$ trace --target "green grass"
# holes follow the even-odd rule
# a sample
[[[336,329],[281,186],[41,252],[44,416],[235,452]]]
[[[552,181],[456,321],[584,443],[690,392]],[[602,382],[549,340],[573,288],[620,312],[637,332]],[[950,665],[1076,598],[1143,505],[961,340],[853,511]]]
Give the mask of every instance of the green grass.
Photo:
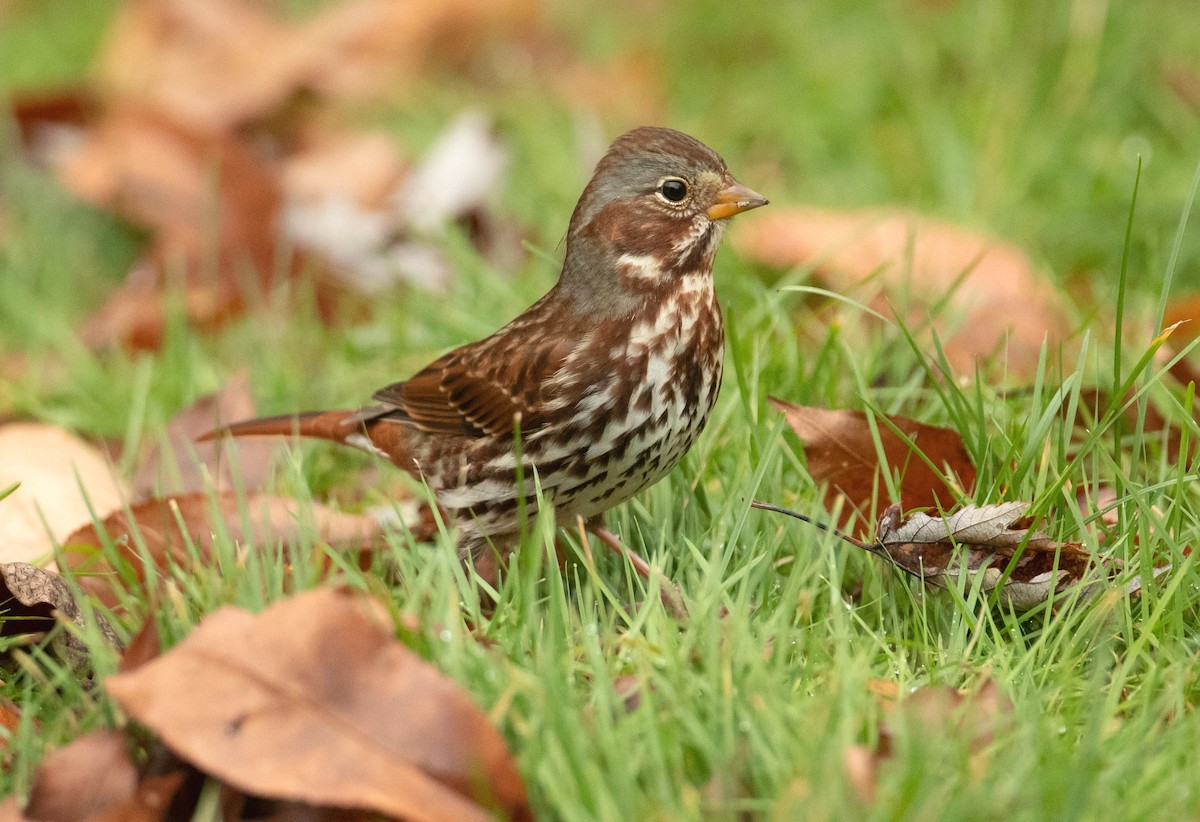
[[[692,617],[682,626],[657,607],[655,594],[608,555],[554,574],[547,529],[535,526],[489,617],[445,544],[410,546],[401,535],[371,574],[344,567],[339,578],[379,594],[422,627],[405,640],[470,691],[505,733],[542,815],[566,819],[1060,819],[1179,819],[1199,816],[1200,582],[1188,553],[1200,533],[1195,459],[1171,463],[1158,435],[1106,408],[1087,430],[1068,425],[1084,386],[1130,385],[1135,421],[1151,400],[1195,441],[1190,396],[1160,379],[1149,317],[1170,277],[1176,289],[1200,285],[1200,245],[1194,224],[1175,240],[1200,154],[1200,120],[1163,83],[1162,66],[1194,59],[1194,10],[1181,3],[777,3],[754,6],[706,0],[639,11],[552,4],[548,15],[576,34],[572,46],[601,59],[631,48],[660,56],[670,125],[695,133],[722,152],[739,178],[776,200],[845,207],[895,202],[996,232],[1026,247],[1058,281],[1086,280],[1099,300],[1082,355],[1060,364],[1057,349],[1031,386],[941,380],[937,361],[914,352],[900,328],[858,335],[851,322],[812,333],[807,298],[780,288],[808,282],[804,270],[778,277],[722,250],[716,278],[730,326],[725,387],[705,437],[670,477],[610,515],[610,526],[682,588]],[[357,402],[451,346],[494,330],[548,288],[557,272],[537,254],[518,271],[494,272],[459,237],[447,241],[459,272],[448,295],[385,294],[366,323],[327,331],[307,312],[254,316],[208,336],[175,327],[158,355],[93,354],[75,342],[71,331],[119,280],[136,254],[136,237],[115,220],[73,203],[42,178],[0,153],[0,354],[20,353],[32,361],[24,376],[0,385],[0,412],[31,415],[96,436],[154,438],[177,410],[247,366],[264,412]],[[818,514],[821,499],[794,440],[765,402],[768,393],[815,406],[873,408],[959,429],[980,470],[975,502],[1035,499],[1055,536],[1089,541],[1074,493],[1115,487],[1122,520],[1103,549],[1147,573],[1149,556],[1170,560],[1176,569],[1138,599],[1116,592],[1017,617],[970,589],[934,594],[819,531],[747,508],[753,496]],[[571,108],[528,81],[482,91],[464,80],[433,77],[402,107],[364,114],[418,149],[464,104],[492,109],[514,153],[503,209],[527,225],[529,242],[553,254],[582,183]],[[870,681],[896,680],[902,693],[932,684],[974,689],[990,677],[1014,703],[982,760],[962,734],[892,721],[894,758],[882,767],[876,805],[861,806],[842,764],[847,746],[874,743],[886,718]],[[2,687],[24,710],[0,792],[24,792],[44,751],[118,718],[113,705],[50,655],[32,651]],[[223,541],[211,566],[180,574],[157,610],[133,596],[123,632],[154,618],[168,643],[226,602],[256,609],[319,578],[301,554],[290,567],[272,550],[241,556]],[[0,28],[0,88],[36,87],[81,77],[105,16],[63,17],[76,3],[28,3]],[[280,471],[279,489],[318,497],[359,481],[361,461],[308,445]],[[1119,293],[1131,323],[1117,351],[1110,340]],[[614,682],[636,681],[641,706],[628,711]],[[114,656],[97,647],[98,674],[114,670]],[[634,123],[602,119],[609,137]]]

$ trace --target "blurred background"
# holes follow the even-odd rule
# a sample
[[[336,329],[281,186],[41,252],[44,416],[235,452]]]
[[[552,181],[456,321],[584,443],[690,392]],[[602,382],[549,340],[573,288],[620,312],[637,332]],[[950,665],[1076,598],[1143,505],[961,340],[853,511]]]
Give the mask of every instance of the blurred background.
[[[1064,287],[1082,307],[1074,323],[1114,295],[1139,164],[1141,176],[1128,250],[1131,280],[1153,293],[1166,271],[1200,151],[1200,60],[1193,3],[1080,0],[1024,4],[939,0],[873,2],[561,2],[530,0],[5,0],[0,3],[0,90],[12,104],[2,148],[0,344],[25,350],[53,347],[75,332],[87,347],[159,348],[178,305],[194,329],[224,323],[298,271],[321,317],[367,318],[406,284],[474,302],[478,309],[429,346],[448,345],[512,315],[550,283],[568,215],[598,155],[612,138],[635,124],[664,124],[695,134],[724,154],[736,176],[771,197],[774,211],[789,204],[819,207],[827,217],[883,206],[936,218],[1020,249],[1039,278]],[[821,246],[820,227],[801,221],[779,223],[734,247],[769,281]],[[1176,283],[1200,285],[1194,228],[1179,247]],[[477,267],[518,279],[516,289],[463,286],[454,278]],[[763,246],[800,237],[782,256]]]

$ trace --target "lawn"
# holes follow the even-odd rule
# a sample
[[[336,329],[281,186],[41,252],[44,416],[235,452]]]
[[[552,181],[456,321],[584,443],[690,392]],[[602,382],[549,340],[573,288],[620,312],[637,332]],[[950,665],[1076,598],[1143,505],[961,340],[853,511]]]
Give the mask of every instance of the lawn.
[[[146,351],[84,345],[77,331],[122,281],[148,239],[110,210],[82,204],[21,152],[15,128],[0,127],[0,419],[35,419],[108,444],[126,475],[179,411],[245,369],[260,413],[358,405],[452,347],[493,332],[553,284],[567,222],[599,146],[648,119],[695,135],[720,152],[735,175],[773,203],[737,218],[717,259],[716,284],[728,323],[724,388],[702,439],[666,479],[608,514],[609,527],[657,569],[649,586],[618,559],[535,521],[489,609],[456,561],[448,534],[422,544],[397,531],[364,571],[332,550],[334,571],[314,553],[249,552],[218,536],[210,562],[178,571],[162,596],[131,589],[112,621],[124,639],[152,620],[168,646],[227,603],[258,611],[291,593],[343,581],[387,601],[406,644],[469,692],[508,742],[539,819],[1182,819],[1199,817],[1200,582],[1190,548],[1200,534],[1192,388],[1165,372],[1187,325],[1156,350],[1164,315],[1186,319],[1186,295],[1200,288],[1200,236],[1191,210],[1200,151],[1200,76],[1195,10],[1186,2],[926,2],[545,3],[534,13],[539,34],[506,32],[479,54],[414,70],[404,91],[337,105],[339,122],[384,133],[414,158],[465,108],[490,114],[510,162],[486,209],[524,241],[515,254],[490,256],[460,227],[436,240],[453,270],[442,293],[397,284],[324,324],[308,281],[214,327],[191,325],[168,288],[162,341]],[[1049,535],[1125,563],[1146,590],[1132,595],[1124,580],[1019,613],[970,580],[935,591],[828,533],[748,506],[760,498],[827,521],[824,492],[770,396],[807,406],[896,414],[959,431],[979,477],[961,502],[1030,501]],[[924,330],[898,322],[871,324],[860,292],[840,301],[795,288],[822,285],[818,262],[774,267],[737,238],[757,220],[800,203],[843,214],[870,207],[905,208],[1021,248],[1064,306],[1039,358],[1019,366],[1002,352],[952,374]],[[43,755],[88,731],[125,722],[109,695],[56,656],[7,637],[11,660],[0,691],[20,708],[0,774],[0,794],[26,796]],[[21,0],[0,4],[0,92],[19,96],[89,81],[116,4]],[[275,493],[360,512],[420,490],[367,456],[310,443],[287,449],[268,485]],[[96,681],[116,671],[118,653],[88,633]],[[664,578],[682,590],[685,620],[660,607],[655,587]],[[956,327],[952,300],[931,321],[934,332]],[[1103,535],[1090,512],[1108,504],[1112,517]],[[285,3],[296,20],[326,3]],[[210,801],[195,818],[218,818]],[[567,559],[556,571],[556,538]]]

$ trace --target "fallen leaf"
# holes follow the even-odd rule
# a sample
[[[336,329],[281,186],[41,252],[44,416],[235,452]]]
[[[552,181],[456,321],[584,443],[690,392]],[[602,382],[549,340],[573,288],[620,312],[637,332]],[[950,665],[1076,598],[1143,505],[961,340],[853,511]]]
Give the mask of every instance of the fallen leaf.
[[[358,133],[308,125],[301,133],[283,161],[281,171],[281,182],[290,209],[332,201],[370,213],[384,211],[404,175],[405,163],[394,140],[387,133],[377,132]]]
[[[211,496],[199,492],[150,500],[112,514],[99,525],[87,524],[64,540],[61,561],[75,573],[80,588],[113,609],[121,604],[121,593],[130,585],[144,585],[147,577],[144,555],[150,559],[159,572],[169,573],[172,567],[188,567],[197,555],[202,562],[210,556],[215,535],[225,533],[236,543],[250,543],[263,547],[281,544],[294,547],[302,545],[308,533],[332,546],[344,548],[368,548],[382,536],[378,523],[370,517],[341,513],[316,503],[304,503],[295,499],[257,494],[240,497],[232,492]],[[112,567],[112,553],[105,550],[105,533],[118,554],[120,568]]]
[[[222,442],[194,442],[200,435],[235,420],[252,418],[257,415],[248,373],[244,370],[231,379],[219,392],[201,398],[175,416],[166,426],[162,445],[155,445],[139,463],[134,482],[136,493],[141,498],[167,491],[178,493],[206,490],[206,478],[211,478],[216,489],[239,489],[244,492],[260,490],[269,478],[276,449],[271,442],[227,439]]]
[[[282,197],[277,170],[244,138],[186,124],[155,108],[131,102],[114,102],[103,108],[61,112],[49,106],[30,104],[16,110],[29,153],[51,169],[70,192],[88,203],[111,211],[150,233],[150,247],[119,290],[87,321],[80,333],[86,343],[97,348],[118,343],[132,348],[153,349],[160,345],[166,321],[168,294],[176,295],[184,316],[196,327],[212,327],[263,301],[277,282],[317,266],[282,240]],[[324,320],[333,315],[335,293],[324,279],[316,278],[317,306]],[[79,122],[66,118],[79,113]]]
[[[74,435],[61,429],[37,423],[11,423],[0,427],[0,490],[20,482],[19,487],[0,506],[0,561],[30,561],[48,564],[55,544],[90,520],[93,512],[102,517],[120,506],[130,493],[100,452]]]
[[[1200,335],[1200,294],[1189,293],[1171,300],[1164,313],[1163,322],[1164,327],[1179,326],[1164,343],[1161,355],[1165,355],[1168,361],[1194,343]],[[1200,370],[1197,369],[1196,360],[1200,354],[1194,349],[1170,367],[1170,373],[1185,386],[1192,382],[1200,385]]]
[[[847,530],[853,525],[866,526],[874,503],[886,489],[881,478],[883,468],[899,475],[899,497],[912,508],[950,508],[963,496],[970,494],[976,478],[976,470],[959,434],[952,429],[932,426],[899,416],[885,417],[919,449],[920,455],[881,419],[876,426],[885,462],[881,463],[867,415],[861,411],[827,409],[797,405],[772,397],[770,403],[784,413],[792,429],[803,442],[808,470],[814,480],[827,485],[825,505],[832,513],[839,495],[849,504],[842,507],[841,526]]]
[[[147,617],[146,621],[142,628],[133,638],[125,649],[120,660],[118,670],[122,672],[133,671],[161,655],[161,641],[155,620],[152,615]]]
[[[239,139],[182,125],[153,110],[129,105],[110,107],[99,121],[85,131],[74,152],[63,152],[53,166],[64,185],[83,200],[111,210],[152,233],[152,247],[121,287],[81,330],[81,337],[92,347],[118,343],[137,348],[157,348],[166,322],[167,294],[178,288],[182,310],[193,326],[212,327],[264,300],[279,279],[298,276],[308,261],[280,244],[282,195],[275,170]]]
[[[65,746],[52,751],[43,759],[36,772],[25,814],[29,819],[57,822],[72,822],[95,819],[107,809],[132,798],[137,788],[138,777],[137,772],[127,753],[124,734],[116,730],[102,730],[88,733]]]
[[[1025,252],[1010,244],[910,212],[891,210],[839,212],[799,207],[776,211],[741,227],[732,240],[743,254],[765,265],[785,269],[811,264],[826,287],[868,301],[880,297],[873,306],[884,313],[899,314],[911,328],[921,328],[930,318],[930,313],[945,300],[945,319],[934,318],[949,362],[956,371],[969,374],[995,357],[1007,375],[1020,379],[1035,373],[1044,339],[1053,344],[1065,339],[1071,330],[1062,299],[1046,279],[1036,273]]]
[[[462,690],[394,639],[394,627],[379,618],[379,607],[344,589],[311,591],[277,603],[259,616],[229,605],[209,615],[180,645],[132,672],[113,675],[105,682],[110,694],[129,716],[152,730],[183,758],[247,793],[317,805],[364,809],[412,820],[490,819],[493,810],[509,818],[532,819],[523,785],[501,736]]]
[[[10,699],[6,697],[0,697],[0,728],[2,728],[11,734],[16,731],[19,726],[21,717],[21,711],[20,707]]]

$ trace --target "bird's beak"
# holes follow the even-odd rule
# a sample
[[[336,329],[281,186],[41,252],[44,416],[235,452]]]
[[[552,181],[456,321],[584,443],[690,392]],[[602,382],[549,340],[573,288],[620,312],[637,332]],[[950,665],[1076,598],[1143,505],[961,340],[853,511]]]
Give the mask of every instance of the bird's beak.
[[[719,220],[726,219],[736,214],[768,204],[768,200],[749,188],[736,181],[731,180],[729,185],[717,195],[715,203],[707,209],[707,215],[710,220]]]

